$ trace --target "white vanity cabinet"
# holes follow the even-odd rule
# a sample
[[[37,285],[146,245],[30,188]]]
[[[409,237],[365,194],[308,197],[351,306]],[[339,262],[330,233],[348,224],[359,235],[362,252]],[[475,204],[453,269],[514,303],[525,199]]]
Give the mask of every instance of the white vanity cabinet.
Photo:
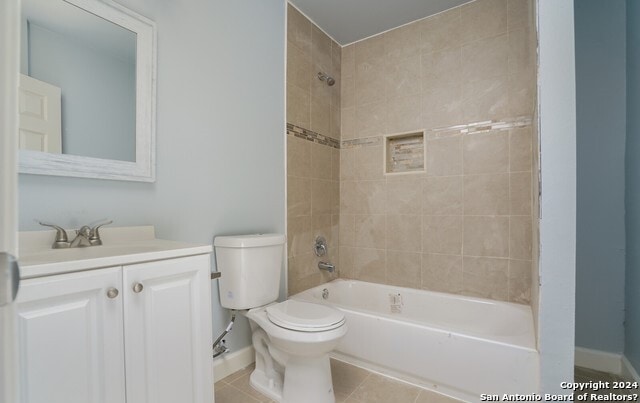
[[[25,403],[211,403],[213,398],[210,257],[209,253],[138,263],[131,257],[118,266],[26,279],[22,281],[17,303],[19,326],[21,369],[24,380],[21,401]]]

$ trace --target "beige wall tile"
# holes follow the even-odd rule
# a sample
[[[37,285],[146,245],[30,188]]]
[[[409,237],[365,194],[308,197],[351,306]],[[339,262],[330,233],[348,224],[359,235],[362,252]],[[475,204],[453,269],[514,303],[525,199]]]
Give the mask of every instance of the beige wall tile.
[[[501,119],[507,117],[509,111],[508,80],[506,76],[498,76],[490,79],[464,83],[462,89],[462,105],[464,122],[468,123],[482,121],[490,119]]]
[[[311,58],[311,22],[293,7],[289,5],[287,11],[287,40],[296,46],[307,55]]]
[[[333,240],[332,223],[332,216],[328,214],[318,214],[312,216],[312,242],[319,236],[323,237],[327,240],[327,244],[331,245]],[[311,251],[313,243],[309,245],[309,251]]]
[[[460,8],[455,8],[417,22],[421,31],[421,45],[422,49],[428,52],[461,46],[461,17]]]
[[[412,23],[394,29],[383,34],[383,41],[385,49],[385,54],[388,59],[401,59],[418,54],[419,54],[421,47],[420,39],[421,31],[421,25],[417,23]]]
[[[463,245],[464,255],[469,256],[509,257],[509,216],[464,216],[464,243]]]
[[[422,128],[421,105],[421,98],[419,94],[416,95],[402,96],[390,99],[387,102],[388,108],[387,131],[389,133],[397,133],[411,131],[417,131]]]
[[[446,176],[444,177],[432,177],[428,178],[424,181],[423,198],[423,213],[429,215],[463,215],[463,176]]]
[[[422,263],[422,288],[433,291],[454,293],[458,294],[462,292],[462,283],[463,279],[462,272],[462,256],[456,255],[430,254],[423,254]]]
[[[312,49],[312,61],[315,66],[322,69],[327,70],[331,69],[332,65],[331,44],[332,40],[316,26],[313,23],[311,27],[312,43],[311,47]],[[330,73],[332,72],[328,71],[326,72]]]
[[[533,12],[532,0],[507,0],[508,18],[508,26],[509,30],[525,27],[530,27],[533,22],[532,12]]]
[[[508,114],[512,116],[532,116],[534,112],[535,102],[536,96],[535,77],[533,74],[530,76],[522,76],[513,74],[508,76]],[[497,98],[497,94],[493,94],[491,95]]]
[[[312,252],[309,245],[312,245],[312,225],[310,216],[302,216],[300,217],[289,217],[287,225],[287,235],[289,256],[297,256]]]
[[[406,287],[412,287],[414,288],[421,283],[421,267],[422,255],[419,253],[394,251],[392,250],[388,250],[386,260],[386,280],[387,284]]]
[[[357,196],[360,203],[358,207],[357,213],[362,214],[383,214],[386,210],[386,184],[384,180],[379,181],[363,181],[357,182],[356,187]]]
[[[510,138],[510,142],[509,146],[510,150],[510,172],[525,171],[532,171],[532,132],[531,127],[524,128],[512,129],[509,134]]]
[[[300,254],[293,256],[289,259],[289,264],[292,265],[288,268],[288,272],[294,281],[303,279],[314,275],[318,273],[318,269],[314,264],[315,257],[313,253],[310,252],[312,248],[308,247],[306,251],[307,253]]]
[[[310,130],[323,135],[330,135],[330,104],[329,100],[321,97],[312,97],[311,100],[310,126]]]
[[[429,140],[427,140],[427,175],[432,176],[441,176],[458,175],[462,174],[462,136]]]
[[[464,136],[464,170],[465,174],[472,174],[495,173],[508,172],[509,168],[509,138],[508,131],[494,131],[486,133],[475,133]]]
[[[341,214],[340,218],[339,231],[340,246],[356,246],[355,215]]]
[[[330,181],[331,199],[331,214],[338,215],[340,211],[340,182],[332,180]]]
[[[421,55],[421,75],[423,82],[423,92],[432,92],[438,90],[451,90],[451,86],[456,83],[460,83],[462,78],[462,56],[460,47],[456,47],[433,52],[423,51]]]
[[[310,106],[311,100],[309,91],[293,85],[287,85],[287,121],[295,125],[305,128],[310,128],[310,112],[311,108]]]
[[[341,139],[345,140],[352,139],[356,138],[357,130],[356,108],[351,106],[350,108],[345,108],[341,110]]]
[[[423,252],[459,255],[462,253],[463,230],[463,218],[460,216],[423,216]]]
[[[332,185],[331,181],[327,180],[313,179],[311,185],[311,210],[312,214],[332,214]]]
[[[344,181],[347,180],[353,180],[357,177],[355,176],[356,152],[356,148],[343,148],[339,150],[340,158],[340,179]]]
[[[339,266],[337,266],[337,270],[339,273],[340,277],[354,279],[356,278],[355,265],[355,248],[349,247],[342,247],[342,245],[339,249],[339,253],[340,259]]]
[[[331,105],[330,110],[330,126],[328,136],[333,138],[337,140],[341,140],[341,127],[340,129],[341,121],[341,108]]]
[[[332,148],[324,145],[309,142],[305,140],[306,142],[311,144],[311,170],[306,174],[310,177],[316,179],[331,179],[331,154]]]
[[[508,72],[508,63],[512,62],[507,57],[511,55],[509,39],[506,33],[505,34],[476,41],[468,44],[462,47],[462,79],[465,81],[472,81],[485,80],[497,76],[506,76]]]
[[[367,146],[363,147],[356,148],[355,171],[355,179],[370,180],[382,179],[384,178],[383,169],[383,151],[382,146]]]
[[[386,220],[384,215],[357,215],[355,218],[355,230],[356,246],[367,248],[371,248],[384,249],[386,244],[386,239],[385,224]]]
[[[392,58],[386,63],[385,80],[386,88],[384,93],[388,98],[392,98],[420,94],[421,88],[420,82],[421,74],[421,70],[420,53],[415,54],[402,58]]]
[[[510,31],[508,35],[509,53],[508,70],[509,74],[514,75],[530,77],[534,71],[535,67],[535,55],[530,50],[529,44],[530,40],[528,30],[523,28],[514,31]]]
[[[382,249],[354,248],[354,267],[355,279],[377,283],[384,283],[386,278],[385,273],[386,255],[386,251]]]
[[[506,301],[508,298],[508,259],[502,259],[478,257],[469,257],[465,256],[463,259],[463,293],[467,295]]]
[[[531,172],[510,173],[510,215],[531,215],[532,209],[532,184],[531,179],[532,177]]]
[[[288,42],[287,51],[287,85],[295,85],[310,92],[311,84],[309,72],[311,71],[311,64],[310,57],[297,47],[290,42]]]
[[[367,62],[373,59],[379,59],[384,58],[385,54],[384,39],[383,35],[378,35],[371,37],[366,40],[357,42],[354,44],[355,48],[355,61],[356,69],[359,64]]]
[[[287,172],[289,176],[308,177],[309,175],[311,164],[310,165],[311,157],[311,147],[312,143],[306,140],[296,137],[293,135],[287,135]]]
[[[341,48],[341,75],[343,80],[347,78],[355,78],[355,43]]]
[[[423,126],[427,129],[451,126],[465,123],[464,116],[464,109],[462,85],[458,83],[451,83],[449,87],[438,88],[431,91],[423,92],[422,103],[422,118]]]
[[[495,36],[507,32],[507,0],[477,0],[460,7],[461,17],[461,34],[463,42],[472,42],[479,39]]]
[[[331,179],[335,181],[339,181],[340,179],[340,149],[332,148],[331,149]]]
[[[386,210],[387,214],[421,214],[422,208],[422,179],[408,179],[404,180],[400,179],[398,180],[388,180],[386,186]]]
[[[386,84],[388,78],[386,74],[386,63],[383,57],[369,59],[356,64],[356,74],[355,78],[356,94],[356,105],[359,106],[371,103],[384,101]]]
[[[342,180],[340,183],[340,210],[341,214],[355,214],[363,212],[362,204],[359,193],[358,185],[358,181],[350,181]]]
[[[510,222],[510,257],[516,259],[523,259],[530,260],[532,257],[532,221],[530,216],[512,216]]]
[[[421,252],[422,248],[422,216],[418,215],[386,215],[386,248],[389,250],[404,251]]]
[[[355,107],[356,103],[355,74],[351,76],[342,76],[341,89],[341,108],[350,107]]]
[[[510,210],[509,197],[509,174],[504,173],[502,174],[468,175],[464,176],[464,215],[508,215]]]
[[[288,176],[287,181],[287,213],[289,217],[307,216],[311,214],[311,180],[307,178]]]
[[[531,282],[532,278],[531,274],[532,266],[532,262],[527,260],[514,260],[509,260],[508,289],[508,298],[510,302],[525,304],[529,304],[531,297]]]
[[[356,109],[356,125],[355,138],[369,137],[384,134],[386,129],[387,113],[387,107],[386,102],[382,101],[383,102],[376,102],[358,106]]]

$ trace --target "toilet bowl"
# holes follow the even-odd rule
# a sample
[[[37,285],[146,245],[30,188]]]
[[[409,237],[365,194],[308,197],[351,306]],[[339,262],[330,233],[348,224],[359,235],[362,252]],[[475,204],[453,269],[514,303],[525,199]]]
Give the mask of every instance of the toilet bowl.
[[[256,367],[250,377],[250,383],[257,390],[274,400],[285,403],[335,403],[328,352],[334,349],[347,331],[344,314],[336,309],[323,305],[291,300],[276,303],[279,288],[285,237],[277,234],[261,234],[257,235],[216,237],[214,242],[217,267],[221,274],[219,285],[220,302],[223,307],[237,310],[249,319],[256,356]]]
[[[245,315],[250,321],[253,334],[253,344],[256,351],[256,368],[250,378],[252,386],[272,399],[282,402],[292,402],[326,403],[335,401],[328,353],[334,349],[347,331],[344,315],[335,309],[320,305],[289,300],[284,302],[250,310]]]

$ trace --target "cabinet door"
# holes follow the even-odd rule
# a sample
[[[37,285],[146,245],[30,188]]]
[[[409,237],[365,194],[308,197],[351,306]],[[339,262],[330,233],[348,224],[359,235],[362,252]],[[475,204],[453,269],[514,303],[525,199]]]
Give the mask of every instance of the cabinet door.
[[[20,351],[22,388],[20,401],[32,403],[121,403],[125,401],[122,293],[115,295],[113,289],[120,290],[122,282],[122,271],[119,267],[26,280],[22,282],[17,301],[18,331],[21,342]]]
[[[211,403],[213,399],[212,348],[210,265],[209,255],[196,256],[124,266],[125,328],[126,374],[127,399],[129,403]]]

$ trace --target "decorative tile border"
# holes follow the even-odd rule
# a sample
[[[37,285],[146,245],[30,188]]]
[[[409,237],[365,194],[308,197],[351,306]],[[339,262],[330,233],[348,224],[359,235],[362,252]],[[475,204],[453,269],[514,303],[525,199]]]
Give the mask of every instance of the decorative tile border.
[[[532,125],[532,118],[528,116],[521,116],[523,117],[508,118],[498,121],[491,120],[487,121],[475,122],[463,125],[458,125],[446,127],[430,129],[426,129],[427,138],[431,139],[461,135],[494,131],[510,130],[510,129],[526,127]]]
[[[306,129],[292,124],[287,122],[287,134],[290,135],[319,144],[328,146],[333,148],[340,149],[340,141],[335,139],[331,137],[325,136],[315,132]]]
[[[343,140],[341,144],[341,148],[352,148],[366,146],[375,146],[380,144],[383,136],[375,136],[377,137],[372,137],[356,139],[348,140]]]

